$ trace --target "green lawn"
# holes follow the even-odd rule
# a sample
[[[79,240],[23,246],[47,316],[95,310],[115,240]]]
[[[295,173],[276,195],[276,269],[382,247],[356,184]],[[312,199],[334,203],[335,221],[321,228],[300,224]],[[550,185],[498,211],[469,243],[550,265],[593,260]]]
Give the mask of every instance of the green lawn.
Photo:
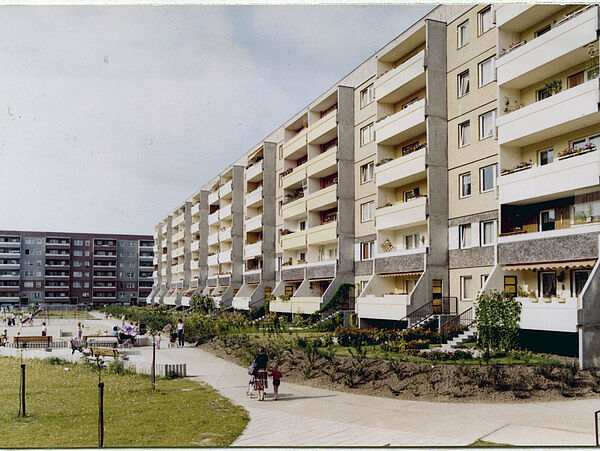
[[[105,435],[104,447],[229,446],[244,429],[249,419],[245,409],[233,405],[210,387],[185,379],[157,379],[156,392],[151,391],[150,377],[136,374],[116,375],[103,373],[102,378],[105,384],[104,401]],[[18,418],[19,360],[0,356],[0,448],[27,447],[97,447],[98,393],[97,374],[86,366],[69,364],[52,365],[46,361],[26,360],[27,370],[27,418]]]
[[[467,445],[470,447],[511,447],[511,445],[503,444],[481,440],[476,440],[478,441],[471,443],[473,444]]]

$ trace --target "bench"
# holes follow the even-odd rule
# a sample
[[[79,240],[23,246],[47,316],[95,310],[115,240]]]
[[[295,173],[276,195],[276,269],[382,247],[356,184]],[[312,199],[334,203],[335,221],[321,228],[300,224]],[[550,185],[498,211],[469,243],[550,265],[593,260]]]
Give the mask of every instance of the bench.
[[[90,347],[90,356],[93,357],[111,357],[115,360],[119,358],[119,353],[118,349],[114,348],[96,347]]]
[[[114,348],[118,346],[118,337],[113,335],[88,335],[83,337],[83,346],[87,347],[91,344],[87,342],[107,343],[113,344]]]
[[[14,336],[13,341],[18,347],[20,343],[21,344],[36,343],[46,343],[49,348],[52,342],[52,336]]]

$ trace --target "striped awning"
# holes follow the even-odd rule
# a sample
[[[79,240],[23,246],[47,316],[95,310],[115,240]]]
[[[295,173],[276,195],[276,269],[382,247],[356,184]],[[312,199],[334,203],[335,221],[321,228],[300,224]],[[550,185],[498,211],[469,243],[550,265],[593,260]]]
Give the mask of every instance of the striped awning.
[[[581,260],[579,261],[553,262],[546,262],[526,264],[508,265],[502,266],[503,270],[515,271],[532,270],[544,270],[567,269],[565,268],[571,269],[590,268],[594,266],[597,260]]]
[[[378,274],[379,277],[394,277],[407,278],[411,278],[417,276],[421,276],[422,272],[423,271],[418,271],[420,272],[410,272],[396,273]]]

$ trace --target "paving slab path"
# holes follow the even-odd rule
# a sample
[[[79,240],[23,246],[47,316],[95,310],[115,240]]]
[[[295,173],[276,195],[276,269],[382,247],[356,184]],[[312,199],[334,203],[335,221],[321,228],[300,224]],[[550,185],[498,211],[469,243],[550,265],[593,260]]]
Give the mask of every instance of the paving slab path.
[[[188,375],[213,387],[236,404],[243,406],[249,412],[250,421],[246,429],[232,445],[237,446],[385,446],[465,446],[479,439],[521,446],[580,445],[591,446],[595,445],[594,412],[600,409],[600,400],[570,400],[551,402],[531,402],[490,404],[476,403],[411,401],[377,397],[328,390],[288,383],[283,378],[279,402],[274,402],[270,386],[269,396],[263,403],[245,396],[249,377],[246,369],[190,345],[183,348],[165,348],[163,339],[163,346],[157,353],[157,363],[186,363]],[[152,349],[147,347],[127,351],[131,362],[147,363],[151,360]],[[96,324],[110,326],[114,320],[101,320]],[[43,351],[26,351],[43,355]]]

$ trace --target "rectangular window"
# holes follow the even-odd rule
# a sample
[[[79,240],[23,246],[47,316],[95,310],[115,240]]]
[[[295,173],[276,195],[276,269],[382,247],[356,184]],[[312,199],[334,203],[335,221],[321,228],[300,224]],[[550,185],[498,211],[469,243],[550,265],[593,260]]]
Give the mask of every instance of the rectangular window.
[[[366,88],[361,91],[360,96],[360,107],[363,108],[374,101],[374,85],[372,84]]]
[[[466,121],[458,125],[458,137],[459,141],[458,143],[459,147],[463,147],[469,145],[470,143],[470,121]]]
[[[282,215],[282,211],[283,201],[280,200],[278,203],[278,213],[280,217]]]
[[[472,276],[461,276],[461,297],[463,301],[469,301],[473,300],[472,281]]]
[[[496,114],[495,110],[483,114],[479,116],[479,139],[482,140],[488,138],[493,137],[495,133],[495,126]]]
[[[540,228],[541,231],[547,231],[555,229],[555,213],[554,209],[545,210],[540,212],[539,216]]]
[[[479,80],[479,88],[490,83],[495,80],[495,72],[494,57],[491,57],[478,64]]]
[[[469,41],[469,22],[468,20],[458,25],[457,30],[457,47],[460,48],[467,44]]]
[[[369,162],[368,164],[362,165],[360,169],[361,183],[362,184],[372,181],[374,177],[374,164],[373,162]]]
[[[74,256],[83,256],[83,252],[80,250],[75,250],[73,253]]]
[[[287,296],[292,296],[293,294],[293,286],[287,285],[284,288],[284,294]]]
[[[24,282],[24,288],[33,288],[34,284],[32,281],[26,281],[28,282]]]
[[[482,222],[481,221],[480,238],[481,246],[491,245],[495,243],[495,221],[486,221]]]
[[[306,229],[306,222],[304,221],[300,221],[299,224],[299,230],[302,231]]]
[[[541,296],[545,297],[556,296],[556,286],[557,288],[556,279],[556,271],[545,271],[539,273],[539,288]]]
[[[360,145],[363,146],[373,141],[373,123],[370,124],[360,129]]]
[[[403,192],[403,196],[404,202],[410,201],[411,200],[420,196],[420,192],[419,187],[416,187],[409,190]]]
[[[457,76],[458,97],[461,97],[469,93],[469,72],[468,70],[461,73]]]
[[[548,149],[539,152],[539,165],[541,166],[549,164],[553,162],[553,156],[554,158],[553,149]]]
[[[548,25],[544,27],[535,32],[535,36],[536,38],[541,36],[550,31],[551,29],[551,25]]]
[[[480,278],[481,286],[482,291],[484,287],[487,280],[489,276],[488,274],[482,274]]]
[[[283,185],[283,178],[284,174],[282,173],[280,173],[279,176],[279,187],[282,187]]]
[[[482,10],[478,14],[478,34],[481,35],[485,33],[491,29],[493,25],[492,22],[492,11],[490,5]]]
[[[459,197],[462,198],[467,197],[471,195],[471,174],[469,173],[459,174],[459,180],[460,188]]]
[[[368,221],[373,220],[374,212],[374,203],[375,202],[371,201],[366,203],[361,204],[361,222],[365,222]]]
[[[81,288],[82,286],[81,282],[73,282],[73,288]]]
[[[85,241],[85,246],[90,246],[90,241],[88,240]]]
[[[369,260],[373,258],[374,241],[370,241],[368,242],[364,242],[360,244],[360,256],[361,260]]]
[[[412,234],[410,235],[406,235],[405,238],[405,247],[407,250],[410,249],[414,249],[419,248],[420,239],[420,235],[418,234]]]
[[[504,276],[504,290],[507,294],[516,295],[517,293],[517,277],[515,276]]]
[[[471,247],[471,241],[472,235],[471,228],[471,224],[464,224],[459,226],[459,248],[462,249]]]
[[[537,91],[536,92],[536,100],[539,101],[543,100],[550,97],[551,96],[550,91],[546,88],[544,88]]]
[[[584,71],[581,71],[568,77],[567,78],[567,89],[577,86],[581,84],[585,81]]]
[[[74,240],[74,245],[77,246],[83,246],[83,240]]]
[[[573,296],[579,296],[582,292],[585,285],[590,274],[590,270],[572,270],[571,284],[572,286],[571,291]]]
[[[496,176],[497,170],[497,165],[495,164],[480,169],[480,192],[483,193],[494,190],[496,186],[497,174]]]
[[[74,273],[73,271],[73,277],[81,278],[82,276],[82,272],[75,271]]]
[[[368,280],[364,280],[360,282],[360,289],[361,293],[364,291],[368,283]]]

